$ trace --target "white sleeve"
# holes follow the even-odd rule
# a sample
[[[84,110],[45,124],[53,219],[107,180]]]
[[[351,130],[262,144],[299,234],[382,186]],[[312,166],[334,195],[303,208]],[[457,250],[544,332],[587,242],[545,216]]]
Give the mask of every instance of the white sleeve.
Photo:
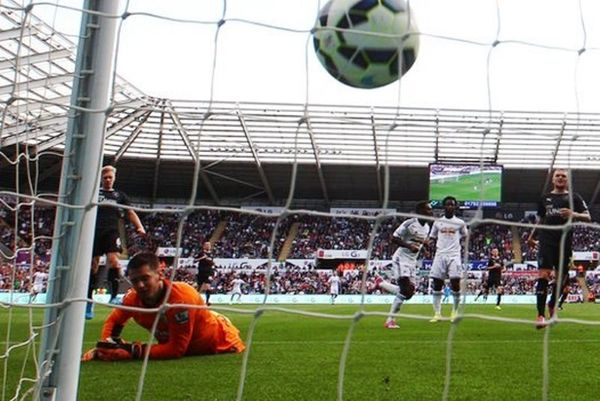
[[[430,238],[437,238],[438,230],[438,226],[437,222],[434,222],[429,235]]]
[[[465,223],[464,222],[461,228],[461,235],[463,238],[469,236],[467,227]]]
[[[405,235],[407,231],[407,227],[409,223],[410,220],[405,220],[393,233],[393,237],[398,238],[403,238]]]

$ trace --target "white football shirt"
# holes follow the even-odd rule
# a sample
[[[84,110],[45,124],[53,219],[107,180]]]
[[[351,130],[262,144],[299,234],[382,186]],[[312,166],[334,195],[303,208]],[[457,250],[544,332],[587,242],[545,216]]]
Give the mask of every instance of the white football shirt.
[[[418,218],[411,218],[405,221],[393,232],[393,237],[398,238],[407,243],[416,242],[421,243],[429,236],[430,226],[427,222],[423,225],[419,222]],[[406,260],[416,261],[418,252],[414,252],[408,248],[399,246],[395,252],[393,258],[400,258]],[[419,249],[421,249],[422,243]]]
[[[453,255],[461,256],[461,250],[460,239],[469,235],[464,221],[455,216],[449,219],[444,216],[434,222],[431,232],[430,237],[437,238],[436,245],[436,254]]]
[[[48,278],[48,274],[44,272],[38,272],[40,271],[33,273],[33,279],[34,285],[41,286],[43,286],[47,280]]]
[[[240,279],[234,279],[232,282],[232,292],[235,293],[242,293],[241,288],[245,283],[246,282]]]
[[[330,293],[339,293],[340,281],[340,277],[334,274],[335,275],[330,276],[329,280],[328,281],[330,285]]]

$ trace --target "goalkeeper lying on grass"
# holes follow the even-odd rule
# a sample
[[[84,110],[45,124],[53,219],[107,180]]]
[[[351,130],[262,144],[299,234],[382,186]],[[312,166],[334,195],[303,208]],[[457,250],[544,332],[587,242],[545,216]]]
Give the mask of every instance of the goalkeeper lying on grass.
[[[137,342],[129,343],[122,340],[120,335],[126,322],[132,317],[139,325],[151,331],[158,312],[133,311],[114,309],[108,317],[103,326],[101,339],[96,347],[86,352],[83,357],[84,361],[95,359],[108,361],[142,359],[148,351],[150,359],[166,359],[177,358],[187,355],[204,355],[222,353],[238,353],[243,351],[245,347],[238,330],[227,317],[210,310],[181,307],[170,307],[162,312],[154,335],[158,343],[150,345]],[[204,301],[192,286],[182,282],[172,282],[160,276],[158,259],[153,253],[142,253],[133,257],[129,263],[127,272],[133,288],[123,298],[123,306],[142,308],[156,308],[162,305],[167,295],[167,303],[171,305],[204,305]]]

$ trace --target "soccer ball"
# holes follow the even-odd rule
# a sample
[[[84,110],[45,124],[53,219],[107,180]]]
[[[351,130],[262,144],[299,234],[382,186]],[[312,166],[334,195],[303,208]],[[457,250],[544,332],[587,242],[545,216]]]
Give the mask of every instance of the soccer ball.
[[[419,45],[418,34],[407,35],[408,32],[417,32],[416,25],[404,0],[331,0],[321,9],[313,37],[313,42],[318,58],[329,74],[341,82],[357,88],[377,88],[398,80],[399,58],[402,64],[401,75],[405,74],[415,62]]]

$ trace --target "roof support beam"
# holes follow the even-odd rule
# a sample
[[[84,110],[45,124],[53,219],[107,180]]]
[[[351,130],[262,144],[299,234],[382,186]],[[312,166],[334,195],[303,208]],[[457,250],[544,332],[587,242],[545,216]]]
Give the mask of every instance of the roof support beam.
[[[32,131],[43,131],[43,129],[50,127],[55,124],[57,125],[61,123],[65,125],[69,116],[65,115],[60,116],[55,116],[45,119],[33,119],[27,123],[23,123],[10,127],[6,127],[2,132],[3,143],[14,143],[19,142],[12,140],[11,136],[18,135],[29,134],[30,137],[34,135]]]
[[[9,111],[15,114],[20,113],[37,111],[38,110],[45,107],[60,107],[66,110],[70,107],[69,103],[70,99],[70,95],[66,95],[48,99],[46,99],[43,101],[24,98],[19,98],[19,100],[8,107]],[[65,118],[63,115],[61,118]]]
[[[379,153],[379,149],[375,124],[374,111],[371,107],[371,125],[373,141],[373,146],[376,164],[375,167],[377,190],[378,198],[379,202],[383,202],[383,195],[384,191],[382,182],[381,171],[381,167]]]
[[[148,106],[148,104],[146,101],[139,99],[132,99],[126,98],[128,99],[115,99],[115,102],[113,104],[113,112],[118,112],[122,110],[131,109],[138,109],[147,111],[151,111]],[[121,93],[123,91],[127,91],[127,87],[120,87],[121,91],[120,93],[119,88],[115,88],[115,92],[118,92],[120,96],[129,96],[129,94],[125,94]]]
[[[496,141],[496,145],[494,155],[494,163],[497,163],[499,154],[500,144],[503,133],[503,128],[504,120],[503,115],[503,111],[500,116],[500,118],[498,126],[498,133]]]
[[[181,137],[188,152],[199,169],[199,175],[211,198],[216,205],[220,204],[219,197],[199,158],[197,153],[193,148],[189,134],[181,122],[177,113],[170,104],[167,107],[170,113],[171,120],[172,120],[176,127],[177,131]],[[200,136],[199,134],[198,143],[198,149],[200,145]]]
[[[242,203],[248,200],[255,198],[264,194],[264,190],[262,190],[255,193],[249,195],[240,199],[240,203],[241,201]]]
[[[22,128],[18,133],[8,133],[2,138],[0,138],[0,148],[13,145],[19,143],[32,139],[36,138],[42,134],[34,128],[30,127],[26,127],[23,125],[19,127]],[[66,128],[66,123],[62,126]]]
[[[181,122],[177,113],[172,107],[168,107],[169,115],[175,126],[190,156],[194,162],[198,162],[198,156],[193,148],[191,140],[185,128]]]
[[[238,110],[235,110],[246,138],[251,152],[255,161],[259,174],[266,193],[271,204],[275,204],[275,200],[267,177],[257,153],[255,147],[251,138],[249,134],[247,126],[238,106]]]
[[[310,120],[307,115],[299,123],[299,128],[303,120],[306,124],[308,134],[311,141],[312,146],[314,154],[317,170],[318,175],[322,191],[325,200],[328,204],[330,202],[322,168],[319,153],[319,149],[316,143]]]
[[[51,138],[39,143],[38,147],[37,145],[38,152],[42,152],[50,149],[61,144],[64,144],[65,140],[65,136],[66,124],[65,122],[64,128],[61,129],[59,134]]]
[[[27,37],[32,35],[33,29],[29,27],[17,27],[19,28],[15,28],[6,30],[0,32],[0,41],[4,41],[14,39],[19,39],[21,36],[21,32],[23,29],[23,37]],[[37,33],[37,28],[36,31]]]
[[[142,116],[137,126],[127,138],[126,140],[116,152],[114,158],[114,162],[117,163],[124,154],[135,141],[139,135],[141,131],[144,124],[147,120],[151,114],[151,112],[147,112],[146,114]]]
[[[61,134],[45,141],[38,142],[38,151],[46,150],[61,143],[61,141],[55,141],[59,138],[64,138],[64,131],[66,130],[68,114],[53,117],[45,120],[33,120],[28,125],[22,124],[4,129],[2,133],[3,137],[0,140],[1,146],[7,146],[29,139],[35,139],[41,136],[49,135],[43,131],[51,129],[53,133],[60,132]],[[135,121],[140,116],[148,115],[152,112],[141,108],[132,113],[113,124],[107,131],[106,138],[110,137],[121,129]],[[70,96],[66,96],[48,100],[48,102],[54,102],[69,101]],[[44,105],[45,102],[35,101],[33,105]],[[30,104],[19,106],[26,111]],[[64,107],[70,107],[66,103]]]
[[[53,134],[59,133],[53,136],[43,131],[33,130],[35,131],[28,130],[7,138],[1,142],[3,147],[30,140],[34,140],[38,143],[37,145],[38,151],[42,151],[58,145],[64,142],[64,139],[67,123],[65,120],[63,123],[51,127]],[[50,137],[42,141],[38,139],[43,136]]]
[[[153,185],[151,201],[151,205],[154,206],[157,198],[158,185],[158,181],[160,168],[160,162],[162,150],[162,144],[164,128],[164,122],[165,114],[164,110],[161,114],[160,120],[158,143],[156,154],[154,169]]]
[[[45,62],[58,59],[67,58],[73,54],[73,49],[61,49],[29,55],[25,55],[17,57],[10,59],[0,61],[0,70],[11,68],[16,68],[17,62],[20,67],[32,64],[41,62]]]
[[[597,199],[600,194],[600,180],[599,178],[596,185],[592,196],[589,202],[589,207],[590,207],[595,203]]]
[[[199,165],[199,175],[211,198],[216,205],[220,205],[220,200],[218,194],[215,189],[209,176],[208,176],[206,168],[202,165],[201,161],[198,161]]]
[[[125,127],[129,125],[142,116],[147,114],[149,110],[142,109],[138,109],[112,124],[111,126],[107,128],[105,136],[106,140]]]
[[[207,174],[213,175],[224,179],[230,181],[243,185],[259,190],[264,192],[264,188],[248,182],[238,179],[213,171],[205,170]]]
[[[70,83],[72,82],[74,78],[73,74],[65,74],[34,80],[29,80],[25,82],[21,82],[16,84],[11,84],[0,87],[0,95],[5,95],[10,94],[14,92],[16,94],[34,89],[45,87],[51,87],[55,85]]]
[[[439,160],[440,137],[440,129],[439,122],[440,124],[439,115],[439,109],[435,111],[435,141],[434,158],[434,162],[438,162]]]
[[[552,179],[552,176],[558,152],[560,148],[565,130],[567,122],[566,121],[566,116],[565,114],[562,124],[559,137],[558,137],[553,153],[551,162],[548,168],[547,174],[543,186],[541,193],[544,194],[547,192]]]

